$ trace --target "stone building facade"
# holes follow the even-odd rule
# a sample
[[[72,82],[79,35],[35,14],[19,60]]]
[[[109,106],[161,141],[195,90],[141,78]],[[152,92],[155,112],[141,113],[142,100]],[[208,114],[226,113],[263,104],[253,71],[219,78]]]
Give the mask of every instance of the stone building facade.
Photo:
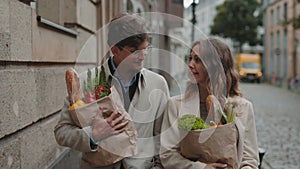
[[[299,18],[300,4],[297,0],[263,0],[264,18],[264,30],[265,28],[264,41],[265,51],[263,60],[264,64],[264,75],[268,81],[274,84],[279,86],[288,87],[291,78],[300,77],[300,39],[299,22],[297,18]]]
[[[55,140],[53,130],[56,123],[59,117],[59,111],[62,106],[64,97],[66,96],[66,88],[64,78],[66,68],[73,67],[76,63],[80,67],[84,67],[96,64],[100,55],[96,48],[100,41],[96,31],[122,10],[123,1],[73,0],[52,0],[46,1],[40,0],[34,1],[0,0],[0,77],[1,81],[0,100],[1,112],[0,119],[0,168],[5,169],[12,168],[16,169],[51,168],[75,168],[76,164],[71,164],[79,160],[69,160],[78,158],[79,154],[69,150],[68,148],[58,146]],[[82,51],[83,46],[87,50],[83,51],[85,59],[79,60],[77,58]],[[65,161],[60,164],[60,160]]]

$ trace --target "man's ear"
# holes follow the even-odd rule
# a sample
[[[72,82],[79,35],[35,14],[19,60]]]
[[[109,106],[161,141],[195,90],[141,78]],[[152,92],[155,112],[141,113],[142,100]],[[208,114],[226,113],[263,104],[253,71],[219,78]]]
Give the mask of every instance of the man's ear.
[[[111,51],[114,56],[118,56],[118,54],[120,50],[117,46],[112,46],[111,49]]]

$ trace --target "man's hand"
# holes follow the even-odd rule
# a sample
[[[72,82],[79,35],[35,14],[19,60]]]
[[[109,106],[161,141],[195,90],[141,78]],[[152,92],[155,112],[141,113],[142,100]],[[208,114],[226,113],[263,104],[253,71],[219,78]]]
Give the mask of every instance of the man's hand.
[[[103,117],[103,108],[100,108],[97,115],[96,115],[92,125],[92,138],[97,141],[101,141],[101,140],[113,135],[121,133],[125,130],[125,126],[127,125],[129,121],[127,120],[123,121],[123,120],[125,116],[124,114],[120,115],[121,114],[117,111],[113,111],[109,117],[105,119]]]
[[[210,163],[212,164],[207,164],[204,169],[225,169],[227,166],[227,164],[219,163]]]

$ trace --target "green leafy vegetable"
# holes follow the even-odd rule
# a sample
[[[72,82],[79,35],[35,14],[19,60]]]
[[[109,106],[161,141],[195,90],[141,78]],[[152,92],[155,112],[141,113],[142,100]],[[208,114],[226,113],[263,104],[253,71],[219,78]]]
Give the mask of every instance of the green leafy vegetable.
[[[195,130],[208,128],[209,126],[208,124],[204,122],[204,120],[199,117],[196,116],[192,114],[186,114],[184,115],[180,118],[178,120],[178,128],[183,130],[187,132],[191,130]]]
[[[228,121],[227,120],[227,116],[223,111],[221,105],[218,110],[218,114],[219,112],[221,116],[221,122],[222,124],[226,124]]]
[[[101,66],[100,73],[98,67],[95,68],[95,75],[96,76],[92,77],[92,71],[89,69],[88,68],[87,75],[87,79],[83,82],[84,84],[84,94],[86,102],[88,102],[88,103],[101,98],[107,96],[111,93],[109,83],[107,82],[105,70],[103,66]]]

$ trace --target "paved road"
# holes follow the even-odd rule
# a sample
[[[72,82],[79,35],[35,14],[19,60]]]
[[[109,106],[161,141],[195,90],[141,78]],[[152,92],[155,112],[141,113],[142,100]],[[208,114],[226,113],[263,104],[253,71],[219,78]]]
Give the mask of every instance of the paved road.
[[[245,97],[253,103],[254,107],[257,131],[259,147],[266,149],[266,153],[263,160],[262,167],[264,169],[300,169],[300,98],[300,94],[295,94],[285,89],[283,89],[266,84],[260,84],[242,83],[241,88]]]

